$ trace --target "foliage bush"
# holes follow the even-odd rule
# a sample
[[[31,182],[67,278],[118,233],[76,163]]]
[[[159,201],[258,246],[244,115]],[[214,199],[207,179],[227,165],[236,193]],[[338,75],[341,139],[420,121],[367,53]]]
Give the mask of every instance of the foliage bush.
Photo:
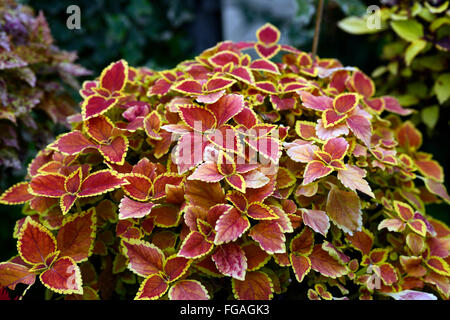
[[[391,96],[377,96],[372,80],[356,67],[345,67],[336,59],[322,59],[278,42],[279,31],[267,23],[258,30],[256,42],[222,42],[171,70],[155,72],[146,68],[133,68],[122,60],[110,64],[97,79],[85,82],[80,92],[83,98],[82,113],[73,119],[73,129],[42,150],[29,166],[27,180],[11,187],[0,198],[2,204],[23,205],[24,217],[17,222],[14,235],[17,239],[18,255],[0,264],[0,285],[13,290],[18,284],[33,285],[37,277],[48,290],[47,298],[84,299],[226,299],[271,299],[276,295],[298,299],[448,299],[450,293],[449,274],[449,228],[443,223],[427,215],[424,204],[450,200],[443,183],[443,169],[430,155],[420,151],[422,135],[409,121],[403,122],[400,115],[410,113]]]
[[[371,17],[348,17],[339,22],[339,26],[345,31],[355,34],[376,34],[375,40],[383,42],[381,57],[387,63],[374,70],[372,74],[381,93],[395,95],[403,107],[413,107],[417,112],[413,117],[412,121],[416,123],[424,123],[430,132],[434,129],[439,120],[447,122],[447,117],[439,116],[449,104],[450,73],[448,72],[450,43],[450,20],[448,16],[449,1],[435,1],[419,0],[411,1],[396,0],[392,1],[382,1],[381,9],[379,13],[380,23],[380,28],[367,28],[368,19],[374,21],[375,15]],[[444,128],[448,128],[448,123],[443,123]]]
[[[21,168],[29,149],[34,150],[41,149],[55,138],[54,124],[60,124],[70,128],[65,118],[79,111],[77,105],[62,83],[79,90],[79,85],[75,77],[89,74],[87,70],[80,66],[75,64],[76,53],[63,51],[55,45],[49,28],[42,12],[36,15],[30,7],[17,4],[15,1],[7,0],[0,3],[0,131],[2,132],[0,140],[0,175],[2,182],[7,181],[8,175],[6,171],[12,168],[17,170]]]

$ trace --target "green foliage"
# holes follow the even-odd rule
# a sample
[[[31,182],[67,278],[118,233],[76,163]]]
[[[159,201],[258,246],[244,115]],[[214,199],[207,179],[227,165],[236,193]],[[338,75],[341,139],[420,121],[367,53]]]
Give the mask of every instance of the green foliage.
[[[423,123],[431,133],[439,123],[439,115],[444,113],[435,107],[447,108],[449,104],[450,80],[448,69],[449,64],[450,32],[448,13],[449,1],[411,1],[389,1],[390,5],[381,6],[380,16],[382,28],[365,30],[369,16],[348,17],[339,22],[339,27],[348,33],[359,34],[379,33],[375,40],[383,43],[381,58],[385,62],[383,66],[376,68],[373,74],[376,78],[377,87],[381,92],[391,94],[397,97],[403,106],[413,107],[418,111],[411,119],[416,123]],[[444,129],[447,125],[446,117],[440,117]],[[353,21],[357,21],[362,26],[353,28]]]

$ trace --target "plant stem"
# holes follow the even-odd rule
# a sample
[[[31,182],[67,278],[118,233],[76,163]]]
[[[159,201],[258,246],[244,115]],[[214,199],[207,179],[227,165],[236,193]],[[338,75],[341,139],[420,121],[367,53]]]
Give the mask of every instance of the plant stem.
[[[315,31],[314,34],[312,50],[312,58],[314,62],[317,53],[318,43],[319,42],[320,28],[322,19],[323,5],[323,1],[325,0],[318,0],[318,5],[316,15]]]

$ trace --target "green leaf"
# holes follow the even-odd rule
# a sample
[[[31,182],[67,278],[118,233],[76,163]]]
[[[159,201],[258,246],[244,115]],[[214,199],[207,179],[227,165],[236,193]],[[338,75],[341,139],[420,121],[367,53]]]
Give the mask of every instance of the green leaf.
[[[407,66],[409,66],[414,58],[425,48],[427,43],[425,40],[418,39],[411,42],[411,43],[406,50],[405,55],[405,61]]]
[[[421,113],[422,121],[426,124],[429,129],[433,129],[435,126],[438,120],[439,116],[439,107],[438,105],[435,105],[424,108]]]
[[[355,34],[365,34],[376,33],[381,31],[384,29],[383,27],[377,28],[370,27],[368,23],[367,19],[361,17],[351,16],[352,17],[347,17],[342,20],[338,22],[338,26],[343,30],[348,33]]]
[[[408,19],[410,20],[395,21],[391,21],[391,26],[392,28],[397,34],[399,36],[405,40],[411,42],[419,39],[424,36],[423,28],[422,24],[421,24],[417,21],[413,19]]]
[[[446,74],[442,74],[437,78],[433,88],[438,100],[440,104],[443,104],[450,96],[450,73],[444,73]]]

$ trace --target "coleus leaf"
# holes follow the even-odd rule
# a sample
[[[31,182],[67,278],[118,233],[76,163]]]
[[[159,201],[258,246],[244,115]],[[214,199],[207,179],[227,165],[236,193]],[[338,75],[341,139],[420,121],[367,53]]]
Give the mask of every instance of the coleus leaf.
[[[78,193],[78,197],[88,197],[98,195],[110,191],[128,183],[116,173],[112,171],[108,170],[101,170],[91,174],[85,179],[83,181],[80,187],[80,191]]]
[[[0,197],[0,202],[1,204],[12,205],[22,204],[34,198],[34,194],[33,196],[29,191],[29,182],[21,182],[19,183],[14,185],[4,192]]]
[[[122,242],[123,251],[124,255],[128,257],[129,261],[129,265],[128,266],[130,270],[139,275],[145,277],[157,274],[163,270],[164,256],[163,252],[156,246],[143,240],[133,239],[123,239]]]
[[[120,91],[124,89],[126,82],[128,78],[128,63],[124,60],[119,60],[119,61],[112,63],[107,67],[103,70],[100,76],[100,84],[101,88],[105,89],[112,93]]]
[[[245,278],[247,267],[247,259],[244,252],[238,244],[234,243],[230,243],[226,244],[223,244],[217,247],[215,253],[211,256],[216,265],[217,269],[223,274],[239,280],[244,280]]]
[[[242,236],[249,228],[250,224],[249,220],[233,207],[226,205],[221,206],[223,212],[217,221],[215,226],[216,234],[214,241],[216,245],[218,244],[230,242],[235,240]]]
[[[96,234],[96,219],[95,210],[92,208],[87,211],[71,215],[65,218],[60,229],[59,230],[56,238],[58,251],[60,250],[60,256],[63,257],[67,256],[73,259],[74,262],[78,263],[87,260],[92,251]]]
[[[404,290],[397,292],[385,293],[385,295],[387,295],[395,299],[396,300],[437,300],[436,296],[430,293],[412,290]]]
[[[150,214],[155,204],[151,202],[141,202],[133,200],[125,196],[120,202],[119,207],[119,219],[142,218]]]
[[[293,253],[289,255],[289,256],[293,271],[298,282],[302,282],[306,275],[310,272],[311,268],[311,262],[309,258],[307,256],[299,255]]]
[[[49,269],[40,274],[40,279],[43,284],[48,288],[58,293],[65,294],[82,294],[83,292],[81,273],[80,269],[72,258],[68,257],[62,257],[57,260]]]
[[[26,285],[30,285],[34,284],[36,276],[34,273],[29,271],[29,267],[19,264],[11,262],[2,262],[0,265],[0,287],[6,287],[12,290],[14,290],[17,284],[21,283]]]
[[[188,235],[187,235],[180,247],[178,254],[179,256],[192,259],[196,259],[201,257],[209,253],[213,248],[214,244],[206,240],[204,235],[197,231],[193,231]]]
[[[344,191],[333,185],[327,197],[326,210],[329,217],[337,226],[345,232],[351,234],[361,229],[362,223],[362,214],[360,202],[358,195],[353,191]]]
[[[302,215],[303,221],[307,226],[311,227],[314,231],[319,233],[323,235],[324,237],[326,236],[329,229],[330,225],[329,219],[325,211],[318,210],[302,209]]]
[[[232,279],[232,286],[235,297],[240,300],[270,300],[273,296],[273,283],[269,276],[265,273],[260,271],[250,271],[252,272],[247,272],[244,280]]]
[[[315,160],[308,163],[305,169],[303,177],[303,184],[306,185],[318,179],[326,176],[331,173],[333,169],[327,166],[321,161],[320,161]]]
[[[143,281],[136,295],[135,300],[152,300],[157,299],[167,292],[169,285],[165,279],[159,274],[152,274]]]
[[[312,253],[308,256],[311,262],[311,268],[314,270],[327,277],[336,278],[344,275],[348,273],[348,269],[343,265],[341,264],[326,251],[322,249],[322,245],[318,244],[314,246]]]
[[[56,251],[57,246],[57,242],[53,234],[40,224],[35,221],[31,218],[27,217],[24,224],[21,228],[18,239],[18,250],[21,257],[24,261],[32,265],[43,264],[45,265],[47,257]]]
[[[183,276],[188,270],[191,264],[192,260],[177,255],[173,255],[169,257],[164,261],[164,272],[167,277],[169,282],[171,282],[175,281]]]
[[[342,184],[351,190],[354,191],[358,190],[374,198],[376,198],[372,191],[367,181],[363,179],[366,175],[366,171],[365,170],[354,165],[346,164],[346,170],[338,170],[337,178],[342,182]]]
[[[168,295],[170,300],[209,300],[210,298],[209,294],[207,290],[199,281],[195,280],[181,280],[174,284],[169,290]]]
[[[261,221],[253,227],[249,231],[248,235],[260,245],[263,250],[270,254],[279,253],[283,253],[286,251],[285,244],[285,236],[281,229],[280,225],[275,221]]]
[[[248,271],[252,271],[256,270],[260,268],[264,265],[270,260],[271,256],[263,250],[254,242],[249,242],[241,246],[245,253],[245,254],[247,261],[248,268],[247,269]]]

